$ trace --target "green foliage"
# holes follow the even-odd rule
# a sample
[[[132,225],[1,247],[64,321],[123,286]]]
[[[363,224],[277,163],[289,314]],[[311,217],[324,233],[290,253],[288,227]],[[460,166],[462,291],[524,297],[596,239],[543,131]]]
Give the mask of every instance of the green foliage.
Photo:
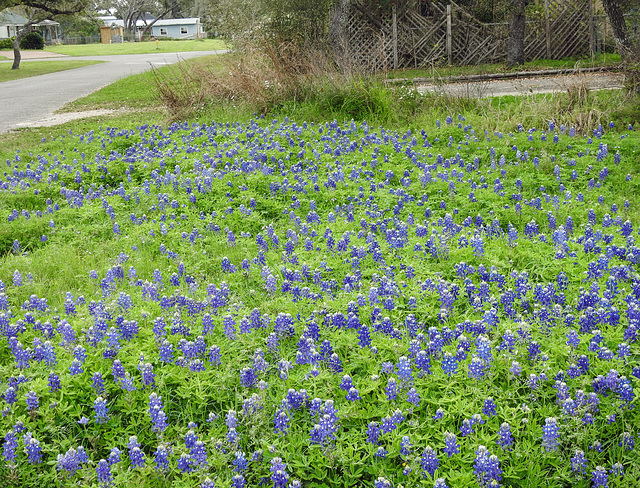
[[[235,450],[263,449],[265,463],[253,463],[247,472],[248,487],[269,476],[269,458],[281,456],[304,487],[371,486],[380,475],[392,480],[394,486],[433,486],[433,478],[422,478],[419,454],[427,444],[438,450],[441,463],[438,473],[452,487],[474,487],[473,454],[480,443],[499,456],[505,486],[587,486],[589,481],[569,471],[569,459],[577,446],[587,452],[591,466],[624,462],[626,474],[609,485],[637,486],[639,477],[637,451],[625,451],[616,443],[626,429],[637,435],[638,410],[618,408],[615,391],[603,398],[594,426],[564,415],[561,424],[561,448],[557,452],[545,453],[539,445],[544,417],[556,415],[554,375],[576,359],[565,343],[566,327],[560,321],[548,330],[501,314],[501,322],[487,333],[495,347],[506,330],[524,327],[541,344],[548,361],[522,361],[523,377],[508,373],[512,355],[526,356],[523,343],[513,353],[496,351],[489,378],[469,382],[463,372],[449,379],[434,361],[433,374],[414,378],[424,401],[415,409],[402,399],[389,403],[383,392],[387,375],[380,373],[382,363],[406,353],[409,339],[375,335],[376,352],[358,346],[356,331],[324,327],[322,339],[329,339],[364,399],[351,404],[339,388],[340,377],[322,363],[317,377],[310,374],[310,365],[297,364],[287,380],[279,379],[275,366],[280,359],[296,361],[297,341],[308,324],[307,318],[344,310],[372,285],[373,276],[395,272],[403,287],[394,310],[384,310],[399,325],[410,312],[404,297],[414,294],[421,297],[415,313],[427,338],[429,327],[442,328],[436,295],[419,286],[426,279],[456,280],[451,264],[464,261],[499,273],[528,270],[531,285],[552,282],[560,271],[566,271],[570,281],[566,304],[575,304],[588,260],[575,240],[586,227],[585,211],[592,203],[600,223],[611,202],[632,202],[628,210],[619,205],[618,215],[639,223],[636,133],[606,131],[601,140],[559,135],[560,143],[552,145],[553,132],[541,137],[545,113],[539,105],[554,105],[554,98],[503,100],[495,112],[478,102],[396,92],[362,79],[333,93],[331,84],[305,104],[318,122],[259,120],[239,125],[238,112],[206,118],[206,125],[155,125],[155,120],[103,121],[63,129],[36,129],[0,138],[0,160],[9,162],[6,173],[16,175],[45,164],[54,184],[51,189],[43,177],[4,190],[0,201],[0,236],[4,236],[0,272],[15,322],[27,324],[19,339],[26,347],[44,339],[33,323],[49,316],[19,308],[32,294],[47,298],[58,319],[64,316],[65,291],[92,300],[104,300],[113,315],[140,321],[140,338],[124,342],[119,357],[139,386],[138,391],[124,392],[109,374],[113,360],[85,342],[86,332],[96,324],[86,305],[68,319],[89,353],[82,376],[69,376],[73,348],[56,345],[63,391],[49,393],[46,378],[51,368],[32,359],[18,401],[2,420],[3,435],[19,420],[43,443],[45,463],[29,466],[20,448],[20,466],[15,470],[0,465],[0,475],[8,486],[96,486],[95,464],[115,446],[123,450],[123,462],[113,468],[116,486],[198,486],[204,476],[215,478],[216,486],[230,486]],[[382,268],[368,255],[362,263],[362,291],[341,289],[316,303],[304,300],[293,304],[282,291],[269,296],[263,289],[259,266],[244,273],[222,274],[219,260],[226,255],[235,264],[256,255],[255,235],[271,224],[283,240],[267,254],[268,267],[291,267],[283,250],[286,228],[302,233],[283,207],[303,217],[313,200],[320,216],[339,207],[336,223],[309,224],[323,252],[299,250],[300,263],[325,273],[328,278],[352,273],[349,253],[326,251],[321,234],[329,226],[336,235],[352,234],[352,244],[366,246],[359,219],[379,219],[370,212],[380,208],[380,220],[405,221],[410,212],[421,223],[427,206],[433,210],[431,229],[451,211],[457,224],[469,214],[495,217],[504,229],[511,221],[522,237],[514,247],[504,237],[486,238],[486,256],[477,256],[452,242],[448,253],[433,258],[395,251],[377,233],[390,266]],[[154,317],[181,315],[193,330],[192,341],[201,331],[200,317],[191,315],[184,306],[165,310],[156,302],[144,300],[132,278],[117,282],[118,289],[105,299],[98,282],[88,278],[91,269],[103,276],[119,262],[126,272],[132,265],[144,281],[160,268],[166,280],[180,260],[200,286],[168,286],[161,292],[169,297],[206,298],[206,284],[225,280],[232,290],[231,314],[248,315],[254,306],[271,316],[284,311],[301,316],[294,336],[283,340],[279,352],[266,352],[270,368],[265,389],[243,389],[238,382],[238,368],[251,363],[255,349],[264,348],[268,330],[239,335],[235,341],[224,337],[220,315],[206,341],[222,347],[222,365],[196,374],[174,364],[161,364],[152,330]],[[557,191],[558,183],[553,167],[558,164],[561,179],[574,196],[584,191],[585,203],[563,202],[554,210],[560,223],[570,215],[575,219],[575,238],[568,243],[578,255],[560,261],[546,252],[553,244],[524,238],[524,225],[535,217],[540,222],[546,215],[524,204],[520,216],[492,188],[497,177],[509,190],[522,179],[524,200]],[[309,443],[309,432],[317,420],[306,409],[297,412],[289,435],[273,434],[273,414],[289,388],[305,388],[311,398],[335,398],[341,419],[336,441],[324,447]],[[424,186],[419,181],[422,172],[411,159],[434,165],[438,154],[452,162],[459,156],[469,164],[478,157],[478,172],[469,172],[468,178],[487,177],[488,187],[476,189],[477,202],[470,201],[466,192],[452,192],[443,177]],[[442,453],[444,431],[458,432],[461,419],[481,411],[483,398],[492,394],[498,405],[498,417],[487,418],[470,437],[459,437],[463,452],[450,458]],[[140,388],[139,357],[153,363],[169,426],[161,437],[152,432],[147,400],[152,390]],[[189,474],[181,474],[174,461],[187,448],[183,445],[188,422],[195,422],[209,453],[209,465]],[[274,176],[242,172],[241,164],[261,161],[280,170],[277,180],[304,183],[316,171],[320,175],[319,190],[310,185],[295,194],[269,193]],[[385,460],[365,441],[368,421],[378,421],[398,407],[408,416],[397,431],[384,435]],[[243,403],[255,393],[264,408],[252,415],[241,415],[239,447],[225,441],[224,415],[230,410],[241,412]],[[57,454],[84,445],[93,463],[69,479],[55,467]],[[111,417],[106,425],[93,422],[93,371],[103,371]],[[637,342],[628,363],[600,359],[587,349],[587,333],[581,349],[592,358],[592,377],[614,367],[623,374],[638,363]],[[137,434],[148,463],[141,469],[129,468],[125,442]],[[166,473],[155,473],[152,455],[161,442],[172,446],[172,464]],[[396,122],[397,131],[372,124],[326,122],[334,113],[346,118],[353,115]],[[517,449],[503,451],[495,445],[501,420],[512,424]],[[463,295],[454,309],[448,327],[477,316]],[[205,229],[208,222],[253,234],[229,246],[224,232]],[[59,193],[91,188],[95,193],[74,210]],[[4,341],[0,350],[3,392],[7,377],[14,374],[12,354]],[[357,199],[359,181],[350,181],[351,171],[372,170],[366,197]],[[590,165],[608,165],[612,172],[597,190],[588,190],[588,178],[598,176]],[[35,415],[26,414],[24,395],[29,388],[41,395],[41,407]],[[610,346],[622,340],[623,326],[602,328]],[[533,392],[526,384],[527,375],[546,373],[545,386]],[[131,294],[137,308],[119,310],[116,300],[120,291]],[[399,456],[401,436],[411,436],[415,451],[411,456]],[[104,211],[104,202],[113,206],[122,236],[112,234],[113,220]],[[571,391],[592,389],[587,376],[570,380]],[[9,223],[7,216],[15,209],[30,211],[31,218]],[[427,238],[418,239],[412,226],[405,251],[416,249]],[[21,288],[12,284],[12,273],[35,274]],[[192,202],[184,190],[188,185],[211,184],[211,191],[202,194],[194,185]],[[322,186],[329,174],[345,172],[335,188]],[[369,190],[388,170],[396,173],[386,186]],[[516,130],[518,121],[539,121],[536,131]],[[165,193],[177,206],[160,210],[158,193]],[[203,236],[192,243],[180,236],[198,227]],[[595,162],[599,143],[610,147],[604,162]],[[159,230],[164,215],[174,226],[163,239]],[[180,256],[175,261],[158,250],[162,242]],[[243,217],[237,207],[257,201],[252,214]],[[11,252],[12,237],[22,242],[24,255]],[[610,229],[616,247],[628,245],[613,227]],[[528,150],[530,160],[518,160],[513,147]],[[269,130],[269,144],[262,144],[255,130]],[[349,223],[345,211],[354,202],[357,219]],[[408,264],[416,268],[416,278],[401,278]],[[603,453],[588,449],[595,438],[606,447]],[[431,417],[439,406],[447,413],[438,424]],[[412,184],[400,189],[399,180],[407,170]],[[577,160],[575,181],[570,178],[569,158]],[[363,322],[370,316],[372,306],[360,307]],[[499,283],[487,283],[493,295],[503,291]],[[49,215],[47,198],[61,206]],[[541,155],[540,168],[533,168],[530,157]],[[403,126],[393,112],[406,110]],[[614,299],[622,312],[624,292]],[[606,422],[606,415],[619,415],[613,425]],[[615,151],[623,156],[619,164],[613,162]],[[144,181],[150,182],[151,195],[144,192]],[[447,200],[449,209],[439,209],[440,200]],[[625,173],[634,174],[634,181],[625,182]],[[130,199],[118,193],[120,182]],[[593,203],[601,193],[606,204]],[[84,415],[90,419],[86,426],[78,422]],[[414,471],[401,475],[405,464]]]
[[[27,50],[40,50],[44,49],[45,43],[43,38],[41,34],[37,32],[30,32],[21,39],[20,44],[20,48]]]
[[[0,50],[12,50],[13,48],[13,44],[15,37],[11,37],[13,38],[1,39],[0,42]]]

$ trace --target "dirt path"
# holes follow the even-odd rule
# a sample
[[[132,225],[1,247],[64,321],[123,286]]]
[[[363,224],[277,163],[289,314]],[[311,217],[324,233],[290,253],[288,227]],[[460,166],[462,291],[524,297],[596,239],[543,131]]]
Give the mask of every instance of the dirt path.
[[[528,78],[523,78],[504,80],[476,81],[435,84],[426,84],[418,86],[417,90],[422,93],[440,93],[458,97],[482,98],[511,95],[515,96],[520,95],[546,93],[565,92],[572,86],[584,86],[591,90],[614,89],[619,89],[623,87],[624,78],[623,74],[604,72],[606,73],[590,73]]]

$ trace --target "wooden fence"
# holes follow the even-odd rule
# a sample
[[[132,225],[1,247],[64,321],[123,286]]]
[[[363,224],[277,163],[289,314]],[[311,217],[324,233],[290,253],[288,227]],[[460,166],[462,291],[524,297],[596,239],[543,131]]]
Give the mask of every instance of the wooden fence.
[[[447,4],[431,2],[428,9],[403,4],[399,6],[393,5],[390,16],[381,18],[371,15],[361,0],[353,0],[347,14],[346,35],[349,57],[358,65],[369,70],[421,67],[443,64],[473,64],[502,62],[506,59],[508,36],[508,22],[484,24],[452,1]],[[593,9],[593,0],[538,0],[545,13],[536,20],[528,20],[526,25],[525,48],[525,57],[527,61],[539,59],[560,59],[568,57],[589,55],[602,51],[610,45],[606,41],[607,25],[602,16],[595,16]]]

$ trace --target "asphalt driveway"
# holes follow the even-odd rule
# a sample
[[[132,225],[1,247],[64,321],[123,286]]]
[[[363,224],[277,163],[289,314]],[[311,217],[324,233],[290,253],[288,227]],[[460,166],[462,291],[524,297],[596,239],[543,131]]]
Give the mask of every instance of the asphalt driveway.
[[[185,59],[227,52],[226,51],[207,51],[101,56],[73,57],[74,60],[91,60],[106,61],[99,64],[38,76],[0,83],[0,134],[14,129],[36,125],[67,104],[125,77],[146,71],[152,68],[175,63]],[[8,68],[7,61],[0,63],[1,68]],[[35,60],[25,62],[39,62]]]

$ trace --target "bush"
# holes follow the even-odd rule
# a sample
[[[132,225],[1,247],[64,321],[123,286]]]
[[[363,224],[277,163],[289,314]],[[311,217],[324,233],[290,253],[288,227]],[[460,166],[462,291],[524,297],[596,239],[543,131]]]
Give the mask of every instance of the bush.
[[[41,50],[44,49],[45,42],[42,36],[37,32],[31,32],[22,39],[20,43],[20,49],[33,50],[37,49]]]
[[[0,40],[0,50],[8,50],[13,49],[13,42],[15,38],[13,36],[12,38],[4,39]]]

